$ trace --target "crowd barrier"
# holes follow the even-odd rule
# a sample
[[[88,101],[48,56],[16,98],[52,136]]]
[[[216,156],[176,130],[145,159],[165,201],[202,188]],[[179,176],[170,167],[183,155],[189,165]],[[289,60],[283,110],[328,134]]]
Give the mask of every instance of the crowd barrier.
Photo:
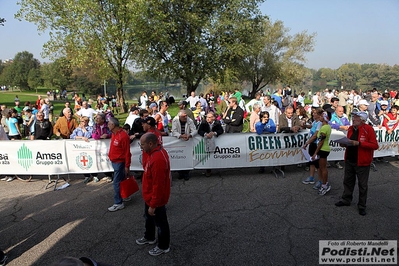
[[[206,152],[204,139],[197,135],[188,141],[179,140],[173,137],[163,137],[164,146],[170,155],[171,167],[172,171],[181,170],[225,168],[237,168],[290,165],[307,162],[300,149],[309,137],[309,131],[305,130],[295,134],[269,134],[259,135],[251,133],[231,134],[224,134],[218,137],[215,142],[216,146],[214,152]],[[113,170],[107,155],[110,140],[91,140],[87,142],[76,140],[37,140],[33,141],[2,141],[0,145],[0,174],[7,175],[39,175],[56,174],[109,172]],[[399,137],[399,128],[390,135],[383,129],[375,129],[379,148],[373,155],[376,157],[399,155],[398,141]],[[328,160],[343,160],[345,148],[341,147],[332,140],[343,137],[343,132],[333,130],[330,141],[331,151]],[[132,161],[130,169],[134,171],[142,171],[141,152],[137,139],[131,145]]]

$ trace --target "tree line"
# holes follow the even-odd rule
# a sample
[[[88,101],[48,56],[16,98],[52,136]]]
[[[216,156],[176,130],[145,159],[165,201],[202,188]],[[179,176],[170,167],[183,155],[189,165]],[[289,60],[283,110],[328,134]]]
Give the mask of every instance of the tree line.
[[[338,88],[342,86],[346,89],[356,89],[360,88],[365,89],[377,88],[380,90],[396,90],[399,86],[399,65],[390,66],[385,64],[367,64],[347,63],[342,65],[338,69],[322,68],[318,70],[312,70],[313,78],[313,85],[320,87],[327,87],[329,83],[334,85],[334,82]]]
[[[0,86],[16,87],[25,90],[32,90],[42,87],[57,89],[61,91],[65,89],[80,92],[91,95],[99,94],[103,91],[103,80],[95,69],[74,67],[65,57],[59,58],[53,62],[47,63],[40,63],[30,52],[24,51],[17,54],[11,61],[5,62],[0,62]],[[324,68],[316,69],[303,68],[306,75],[292,84],[296,91],[318,91],[325,88],[340,88],[342,85],[346,90],[357,89],[367,90],[375,87],[381,90],[389,90],[399,88],[399,65],[390,66],[385,64],[365,64],[345,63],[337,69]],[[155,79],[151,74],[146,71],[131,71],[127,70],[124,85],[141,85],[149,83],[170,83],[177,84],[182,83],[180,79],[173,80],[165,76],[160,79]],[[243,81],[250,81],[252,85],[252,90],[250,93],[263,89],[259,81],[247,79],[242,79],[232,83],[224,84],[226,86],[219,86],[219,90],[214,88],[214,84],[212,80],[207,80],[206,84],[217,93],[221,90],[227,89],[231,90],[233,86],[241,87]],[[263,83],[275,87],[280,85],[277,79]],[[110,78],[107,82],[108,86],[115,86],[116,81]]]

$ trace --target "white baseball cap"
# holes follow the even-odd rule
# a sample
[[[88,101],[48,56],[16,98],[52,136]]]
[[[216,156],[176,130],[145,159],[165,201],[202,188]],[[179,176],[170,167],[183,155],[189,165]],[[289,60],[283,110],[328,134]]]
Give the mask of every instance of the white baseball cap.
[[[358,105],[363,104],[368,106],[370,104],[364,99],[363,99],[359,101],[358,104]]]

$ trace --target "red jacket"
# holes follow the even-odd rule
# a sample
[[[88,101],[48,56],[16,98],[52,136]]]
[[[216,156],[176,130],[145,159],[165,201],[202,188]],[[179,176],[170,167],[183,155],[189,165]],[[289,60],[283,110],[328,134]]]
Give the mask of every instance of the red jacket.
[[[143,160],[143,164],[144,172],[142,180],[142,192],[143,198],[146,204],[150,207],[154,208],[166,205],[169,199],[170,193],[170,183],[171,177],[169,156],[166,150],[162,146],[158,146],[158,147],[151,151]]]
[[[373,157],[374,150],[377,150],[379,146],[377,141],[375,132],[372,126],[365,124],[362,125],[358,127],[359,132],[358,137],[358,141],[360,142],[360,146],[358,146],[358,158],[357,165],[360,166],[368,166],[371,164]],[[352,136],[353,132],[353,126],[349,126],[347,137],[349,138]],[[345,151],[345,160],[346,158],[347,153]]]
[[[111,162],[116,163],[121,163],[121,162],[125,163],[125,167],[129,168],[131,163],[130,143],[130,139],[127,133],[121,128],[116,133],[112,134],[108,156]]]

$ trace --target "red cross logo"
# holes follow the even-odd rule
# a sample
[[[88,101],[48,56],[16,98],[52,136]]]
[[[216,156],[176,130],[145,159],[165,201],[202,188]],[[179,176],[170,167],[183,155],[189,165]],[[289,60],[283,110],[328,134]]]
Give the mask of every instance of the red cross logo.
[[[81,158],[80,162],[83,163],[83,164],[85,167],[88,161],[85,156],[82,156],[82,160]]]

